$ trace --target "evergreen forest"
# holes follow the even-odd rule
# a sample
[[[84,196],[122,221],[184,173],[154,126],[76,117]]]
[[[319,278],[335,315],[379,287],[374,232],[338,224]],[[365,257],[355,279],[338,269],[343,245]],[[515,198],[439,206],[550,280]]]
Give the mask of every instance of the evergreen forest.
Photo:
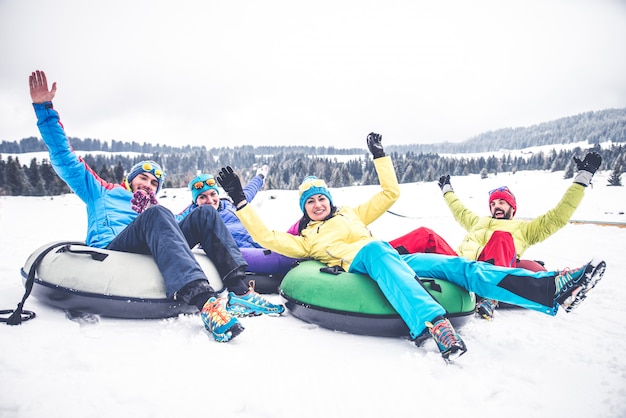
[[[572,157],[582,158],[590,149],[599,152],[603,156],[602,170],[611,170],[609,185],[622,186],[621,177],[625,167],[624,146],[626,142],[626,108],[585,113],[529,127],[491,131],[459,143],[400,145],[384,145],[386,153],[392,157],[400,183],[405,183],[437,180],[443,173],[458,176],[472,174],[486,175],[524,170],[564,171],[564,178],[571,178],[577,170]],[[306,175],[315,175],[326,180],[330,187],[377,184],[378,181],[371,156],[367,149],[350,149],[331,147],[297,146],[249,146],[210,148],[194,146],[177,147],[116,141],[107,142],[96,139],[69,138],[73,149],[80,153],[87,164],[104,180],[115,183],[121,182],[126,172],[137,162],[146,159],[156,160],[167,173],[165,187],[171,188],[186,187],[190,179],[200,172],[216,174],[222,166],[231,165],[246,182],[256,173],[255,167],[266,164],[270,167],[266,189],[296,189]],[[48,151],[42,139],[31,137],[16,141],[1,141],[0,146],[0,195],[44,196],[70,193],[69,188],[56,174],[47,158],[20,161],[20,154]],[[520,157],[487,155],[491,152],[523,149],[554,144],[550,151],[530,153]],[[565,150],[558,145],[585,142],[588,147]],[[486,156],[469,156],[479,153]],[[609,143],[609,147],[599,145]]]

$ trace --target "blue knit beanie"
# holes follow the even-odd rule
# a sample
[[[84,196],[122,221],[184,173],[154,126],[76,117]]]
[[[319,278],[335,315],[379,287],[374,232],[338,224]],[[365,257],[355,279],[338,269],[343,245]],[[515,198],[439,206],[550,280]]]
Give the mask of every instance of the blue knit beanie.
[[[332,198],[330,193],[324,180],[319,179],[315,176],[307,176],[303,181],[299,187],[300,199],[300,206],[303,213],[305,213],[305,204],[308,199],[312,196],[316,195],[321,194],[327,197],[330,203],[331,207],[333,206]]]
[[[126,181],[129,187],[133,179],[138,175],[143,172],[148,173],[154,175],[158,182],[158,186],[156,192],[159,192],[163,184],[166,173],[162,169],[159,164],[154,161],[150,160],[144,160],[134,165],[126,177]]]
[[[213,189],[219,194],[217,183],[213,175],[207,174],[200,174],[190,181],[188,186],[191,191],[192,195],[192,201],[195,205],[197,199],[200,194],[210,189]]]

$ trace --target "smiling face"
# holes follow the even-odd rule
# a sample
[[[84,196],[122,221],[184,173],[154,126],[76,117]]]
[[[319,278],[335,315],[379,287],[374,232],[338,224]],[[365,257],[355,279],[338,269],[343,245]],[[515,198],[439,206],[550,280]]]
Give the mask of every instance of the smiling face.
[[[305,210],[310,219],[314,221],[321,221],[325,219],[330,215],[331,211],[331,203],[325,195],[321,194],[317,194],[312,196],[307,199],[304,205]]]
[[[215,209],[219,209],[219,201],[220,201],[218,192],[214,189],[211,188],[198,195],[196,202],[197,205],[200,206],[208,204],[213,206]]]
[[[506,200],[502,199],[495,199],[490,202],[490,210],[492,218],[499,219],[512,219],[515,212],[513,208]]]
[[[155,194],[159,186],[159,182],[156,177],[152,174],[148,172],[141,172],[134,177],[130,183],[130,187],[132,192],[136,192],[138,190],[142,190],[146,192],[152,191]]]

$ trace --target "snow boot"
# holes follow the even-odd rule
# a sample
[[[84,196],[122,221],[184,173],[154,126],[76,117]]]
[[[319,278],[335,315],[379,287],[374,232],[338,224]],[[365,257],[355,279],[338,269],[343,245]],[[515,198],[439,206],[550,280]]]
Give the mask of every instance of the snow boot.
[[[476,314],[487,320],[492,320],[494,316],[496,307],[498,306],[498,301],[491,299],[484,298],[479,301],[476,305]]]
[[[588,291],[595,287],[602,278],[606,269],[606,262],[602,260],[596,260],[594,259],[584,266],[573,270],[565,269],[559,273],[555,278],[556,290],[554,300],[556,305],[560,305],[564,308],[566,312],[570,312],[575,308],[586,298]]]
[[[453,327],[449,320],[441,317],[436,317],[434,323],[426,322],[425,324],[429,332],[435,341],[442,356],[445,361],[449,361],[462,355],[467,351],[466,345]]]
[[[216,341],[221,342],[227,342],[231,340],[241,333],[244,329],[237,319],[229,314],[224,307],[225,301],[221,298],[211,297],[204,305],[201,311],[201,317],[206,328],[213,336]]]
[[[243,317],[263,315],[280,315],[285,311],[285,307],[282,305],[272,304],[254,290],[255,281],[251,280],[248,292],[242,295],[237,295],[233,292],[229,292],[228,297],[228,301],[225,309],[232,315],[238,317]]]

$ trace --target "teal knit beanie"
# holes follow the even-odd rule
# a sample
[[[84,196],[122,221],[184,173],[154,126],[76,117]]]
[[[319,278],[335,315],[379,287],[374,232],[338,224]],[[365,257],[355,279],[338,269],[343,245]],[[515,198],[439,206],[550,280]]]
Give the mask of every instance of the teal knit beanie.
[[[210,189],[214,189],[219,195],[219,190],[217,186],[217,183],[213,175],[207,174],[200,174],[190,181],[188,186],[191,191],[192,195],[192,202],[195,203],[199,195],[204,192]]]
[[[312,196],[316,195],[321,194],[327,197],[330,203],[331,207],[333,206],[332,198],[327,186],[324,180],[319,179],[315,176],[307,176],[303,181],[299,187],[300,199],[300,206],[303,213],[305,213],[305,204],[308,199]]]

